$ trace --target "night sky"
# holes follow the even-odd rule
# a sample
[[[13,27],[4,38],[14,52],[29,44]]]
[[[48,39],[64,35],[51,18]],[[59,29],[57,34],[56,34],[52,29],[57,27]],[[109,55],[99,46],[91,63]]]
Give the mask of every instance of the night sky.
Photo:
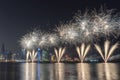
[[[83,11],[84,12],[86,8],[91,9],[95,8],[98,9],[102,6],[100,5],[104,5],[109,9],[118,9],[115,11],[118,11],[119,13],[120,9],[119,2],[116,1],[118,0],[54,0],[56,1],[50,0],[14,0],[0,0],[0,47],[2,43],[4,43],[7,50],[11,50],[13,52],[17,52],[20,50],[19,39],[25,34],[33,29],[37,27],[38,28],[44,29],[46,30],[51,28],[51,29],[55,28],[53,27],[61,22],[59,21],[63,22],[71,20],[74,14],[79,10]]]

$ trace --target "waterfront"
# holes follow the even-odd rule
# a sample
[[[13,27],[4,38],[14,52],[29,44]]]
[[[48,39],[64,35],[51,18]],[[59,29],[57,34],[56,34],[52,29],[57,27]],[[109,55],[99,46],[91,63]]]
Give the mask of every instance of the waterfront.
[[[68,63],[0,63],[0,80],[120,80],[120,63],[70,63],[72,64]]]

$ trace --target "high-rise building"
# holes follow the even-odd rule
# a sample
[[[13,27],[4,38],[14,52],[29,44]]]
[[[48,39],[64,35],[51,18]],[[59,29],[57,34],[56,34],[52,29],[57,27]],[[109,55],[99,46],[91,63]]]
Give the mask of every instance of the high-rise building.
[[[42,56],[41,49],[39,47],[37,50],[37,55],[38,61],[42,61]]]
[[[42,50],[42,60],[44,61],[48,61],[49,55],[48,51],[46,50]]]
[[[1,48],[1,52],[0,53],[2,57],[2,58],[7,59],[7,54],[5,54],[5,47],[4,43],[2,43]]]
[[[1,50],[1,54],[3,54],[4,56],[5,52],[5,47],[4,43],[2,43]]]
[[[26,59],[26,49],[21,49],[21,54],[19,54],[19,57],[23,58],[21,59]]]

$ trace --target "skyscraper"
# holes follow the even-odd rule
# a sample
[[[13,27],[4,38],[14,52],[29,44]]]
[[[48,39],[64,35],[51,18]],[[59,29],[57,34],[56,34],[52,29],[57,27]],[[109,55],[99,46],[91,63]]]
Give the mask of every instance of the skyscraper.
[[[4,43],[2,43],[1,48],[0,54],[2,57],[2,59],[7,59],[7,55],[5,53],[5,47]]]
[[[4,43],[2,43],[1,48],[1,54],[3,54],[4,56],[5,52],[5,47]]]

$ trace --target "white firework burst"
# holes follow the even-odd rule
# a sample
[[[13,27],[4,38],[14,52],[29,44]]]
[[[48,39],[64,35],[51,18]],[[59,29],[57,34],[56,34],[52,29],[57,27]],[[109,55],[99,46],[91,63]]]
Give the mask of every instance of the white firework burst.
[[[65,43],[66,42],[72,44],[76,44],[76,42],[80,41],[78,40],[79,38],[78,39],[79,35],[77,29],[74,25],[75,24],[68,23],[70,24],[61,24],[58,28],[57,26],[57,30],[59,34],[61,40]]]
[[[22,37],[20,42],[23,48],[26,49],[35,49],[37,45],[38,37],[38,33],[34,31],[32,32],[31,32],[27,34]]]

